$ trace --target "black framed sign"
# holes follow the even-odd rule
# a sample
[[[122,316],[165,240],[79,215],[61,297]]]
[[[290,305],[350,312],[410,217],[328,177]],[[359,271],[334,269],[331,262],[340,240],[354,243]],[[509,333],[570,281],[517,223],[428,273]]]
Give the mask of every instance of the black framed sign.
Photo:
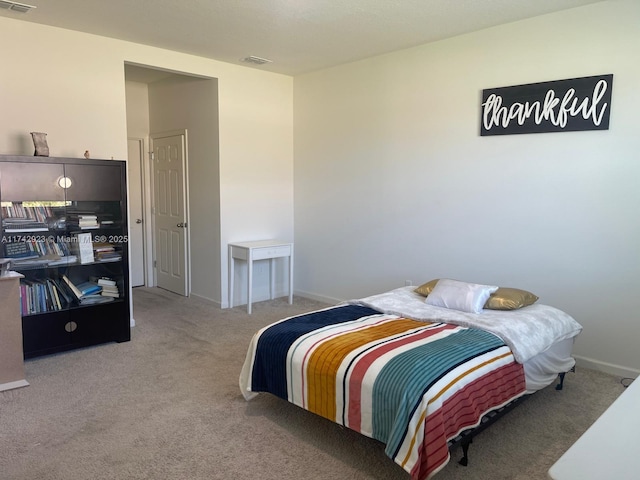
[[[481,136],[589,130],[607,130],[609,126],[613,74],[601,75],[489,89],[483,90],[481,109]]]

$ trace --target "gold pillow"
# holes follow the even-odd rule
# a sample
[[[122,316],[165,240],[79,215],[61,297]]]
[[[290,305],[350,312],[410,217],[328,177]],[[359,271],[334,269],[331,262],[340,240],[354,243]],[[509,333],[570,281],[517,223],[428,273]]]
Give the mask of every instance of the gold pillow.
[[[429,295],[437,283],[439,279],[435,279],[425,283],[414,289],[414,293],[415,292],[425,297]]]
[[[526,306],[531,305],[537,301],[538,297],[532,293],[524,290],[513,288],[506,288],[500,287],[497,291],[490,296],[484,306],[485,309],[502,310],[515,310]]]

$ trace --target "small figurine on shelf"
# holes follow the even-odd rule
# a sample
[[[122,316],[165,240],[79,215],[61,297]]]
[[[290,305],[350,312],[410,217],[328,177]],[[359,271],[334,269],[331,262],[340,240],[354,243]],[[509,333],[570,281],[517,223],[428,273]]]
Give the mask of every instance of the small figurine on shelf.
[[[9,258],[0,258],[0,276],[4,277],[9,275],[9,273],[11,266],[11,259]]]
[[[35,149],[34,156],[40,156],[49,157],[49,149],[46,137],[47,133],[37,132],[31,132],[31,134],[34,144]]]
[[[85,150],[84,155],[84,156],[86,159],[90,159],[90,154],[89,150]]]

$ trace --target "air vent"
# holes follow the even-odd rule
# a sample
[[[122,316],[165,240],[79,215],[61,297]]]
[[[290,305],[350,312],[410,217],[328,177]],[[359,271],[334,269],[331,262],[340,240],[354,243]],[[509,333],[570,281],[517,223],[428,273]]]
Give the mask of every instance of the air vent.
[[[26,13],[33,9],[38,7],[25,4],[23,4],[6,0],[0,0],[0,8],[15,11],[21,13]]]
[[[255,56],[248,56],[241,59],[241,61],[245,63],[250,63],[258,65],[262,65],[268,63],[272,63],[273,61],[268,59]]]

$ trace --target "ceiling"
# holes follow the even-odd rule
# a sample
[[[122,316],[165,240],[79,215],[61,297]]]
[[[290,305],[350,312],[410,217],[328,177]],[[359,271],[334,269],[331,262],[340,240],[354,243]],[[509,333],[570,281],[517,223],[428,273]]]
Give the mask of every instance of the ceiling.
[[[0,16],[59,27],[163,48],[289,75],[296,75],[447,38],[497,25],[597,2],[601,0],[199,0],[23,0],[28,4],[38,7],[25,14],[0,7]],[[240,62],[246,56],[255,56],[269,59],[274,62],[258,66]]]

